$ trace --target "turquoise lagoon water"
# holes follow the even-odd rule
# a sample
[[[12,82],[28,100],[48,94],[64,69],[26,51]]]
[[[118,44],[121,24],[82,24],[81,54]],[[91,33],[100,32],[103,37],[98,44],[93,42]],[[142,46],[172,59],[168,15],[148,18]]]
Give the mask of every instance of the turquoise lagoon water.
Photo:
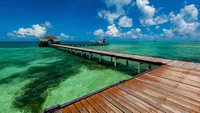
[[[102,64],[98,64],[98,59],[94,59],[91,61],[85,58],[68,54],[52,48],[39,48],[36,42],[0,42],[0,93],[0,113],[35,113],[42,112],[46,108],[50,107],[57,104],[62,104],[69,101],[97,90],[117,82],[121,80],[127,79],[137,74],[137,63],[131,61],[129,67],[124,66],[125,61],[119,60],[120,63],[117,69],[112,66],[114,65],[109,62],[110,57],[104,57],[104,60]],[[178,42],[174,43],[166,42],[113,42],[108,46],[86,47],[88,48],[106,50],[134,54],[159,57],[166,58],[189,61],[200,62],[200,42],[184,42],[182,43]],[[144,64],[142,67],[142,71],[146,71],[148,66]]]

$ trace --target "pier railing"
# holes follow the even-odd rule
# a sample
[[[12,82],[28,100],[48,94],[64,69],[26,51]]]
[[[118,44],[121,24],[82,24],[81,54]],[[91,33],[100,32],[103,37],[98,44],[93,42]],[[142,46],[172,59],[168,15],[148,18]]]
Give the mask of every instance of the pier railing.
[[[72,54],[81,56],[86,55],[88,56],[88,59],[91,59],[93,56],[95,54],[99,56],[99,60],[100,64],[102,62],[102,58],[103,56],[107,56],[110,57],[111,62],[114,62],[114,66],[117,67],[117,63],[118,59],[121,59],[126,60],[126,64],[128,67],[130,61],[138,62],[138,74],[142,73],[141,72],[141,64],[148,64],[149,69],[151,69],[152,65],[160,66],[161,65],[165,63],[170,60],[165,59],[161,59],[150,57],[140,56],[131,54],[127,54],[107,51],[100,50],[96,50],[92,49],[82,48],[70,46],[65,45],[51,44],[50,47],[56,48],[62,51],[67,52]]]

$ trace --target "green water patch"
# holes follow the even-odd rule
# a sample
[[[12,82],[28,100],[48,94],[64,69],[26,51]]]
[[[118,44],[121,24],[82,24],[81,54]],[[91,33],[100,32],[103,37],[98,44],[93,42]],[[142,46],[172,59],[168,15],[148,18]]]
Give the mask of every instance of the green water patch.
[[[61,57],[62,55],[62,60],[54,62],[54,63],[47,65],[44,67],[32,67],[22,74],[20,74],[20,78],[25,79],[32,78],[33,80],[32,82],[24,86],[22,89],[24,93],[18,97],[13,101],[13,105],[17,108],[18,108],[24,112],[30,112],[34,113],[41,112],[43,109],[43,104],[45,101],[49,93],[49,92],[46,91],[52,89],[56,89],[59,84],[68,79],[74,76],[75,76],[81,72],[80,68],[84,65],[84,66],[88,67],[89,70],[96,70],[100,71],[105,69],[106,67],[88,60],[74,56],[67,55],[64,53],[60,53]],[[17,75],[12,75],[15,76]]]
[[[76,74],[76,76],[71,77],[67,79],[59,85],[56,89],[48,90],[49,94],[43,106],[44,109],[55,105],[58,104],[62,104],[77,98],[90,93],[107,86],[120,81],[131,77],[132,76],[123,73],[119,71],[113,70],[108,68],[101,70],[100,71],[97,67],[95,70],[90,70],[87,66],[83,65],[82,65],[80,69],[79,69],[81,73]],[[106,66],[102,66],[100,67],[104,67]]]
[[[27,65],[25,64],[23,64],[23,67],[21,67],[17,66],[17,67],[12,64],[14,66],[8,66],[4,68],[0,69],[0,84],[7,83],[11,81],[15,78],[18,77],[22,77],[32,75],[30,74],[29,74],[28,70],[35,67],[46,68],[44,67],[50,64],[60,60],[61,59],[59,59],[55,57],[51,57],[53,58],[49,58],[37,60],[27,63]],[[39,71],[34,71],[37,72],[41,72]]]
[[[44,67],[34,67],[30,68],[27,72],[28,77],[24,74],[25,75],[20,78],[34,78],[34,80],[30,83],[24,86],[22,89],[24,93],[18,97],[13,101],[13,105],[18,108],[24,112],[29,112],[36,113],[41,112],[42,106],[45,100],[47,95],[49,94],[45,92],[45,91],[50,88],[55,88],[59,83],[68,78],[80,72],[78,70],[79,66],[72,66],[73,62],[69,62],[61,60],[61,61],[54,62],[55,64],[56,65],[52,64]],[[38,75],[37,72],[40,72]],[[41,75],[39,74],[44,73]]]
[[[0,107],[1,105],[0,113],[21,113],[20,109],[17,108],[13,106],[12,100],[13,100],[19,96],[23,94],[23,90],[20,89],[23,87],[25,86],[23,85],[29,84],[31,81],[31,79],[23,80],[19,78],[12,81],[12,83],[6,84],[4,84],[0,85],[0,93],[1,91],[0,98]]]

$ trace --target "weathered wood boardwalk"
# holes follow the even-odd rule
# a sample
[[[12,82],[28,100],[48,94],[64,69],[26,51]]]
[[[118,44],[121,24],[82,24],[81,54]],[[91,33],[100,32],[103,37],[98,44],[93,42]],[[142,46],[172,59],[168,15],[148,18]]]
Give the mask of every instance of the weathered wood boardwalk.
[[[114,57],[124,58],[126,57],[127,59],[146,63],[151,62],[155,64],[158,63],[162,63],[163,65],[155,69],[142,74],[128,80],[122,81],[105,88],[98,91],[85,96],[62,105],[58,105],[48,109],[44,112],[67,113],[112,113],[116,112],[121,113],[123,112],[128,113],[145,113],[149,112],[158,113],[156,112],[165,113],[190,113],[188,112],[196,113],[200,113],[200,64],[198,63],[189,62],[173,60],[141,56],[133,55],[104,51],[87,49],[70,47],[66,46],[66,48],[71,49],[75,49],[79,51],[84,51],[97,53]],[[63,47],[60,45],[54,45],[52,46]]]

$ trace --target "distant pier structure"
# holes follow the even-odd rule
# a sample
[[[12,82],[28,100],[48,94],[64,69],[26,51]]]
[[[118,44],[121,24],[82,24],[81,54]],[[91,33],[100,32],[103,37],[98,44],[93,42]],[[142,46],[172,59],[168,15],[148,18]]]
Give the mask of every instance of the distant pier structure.
[[[46,47],[50,45],[51,44],[60,44],[60,40],[54,36],[46,36],[42,38],[41,38],[38,43],[38,46],[41,47]]]
[[[110,44],[111,43],[106,43],[106,41],[104,38],[102,41],[88,42],[74,42],[76,43],[72,42],[68,42],[61,45],[72,46],[76,47],[85,46],[105,46]],[[41,38],[38,43],[38,46],[41,47],[47,47],[51,45],[52,44],[60,44],[60,39],[59,39],[54,36],[46,36],[42,38]]]

